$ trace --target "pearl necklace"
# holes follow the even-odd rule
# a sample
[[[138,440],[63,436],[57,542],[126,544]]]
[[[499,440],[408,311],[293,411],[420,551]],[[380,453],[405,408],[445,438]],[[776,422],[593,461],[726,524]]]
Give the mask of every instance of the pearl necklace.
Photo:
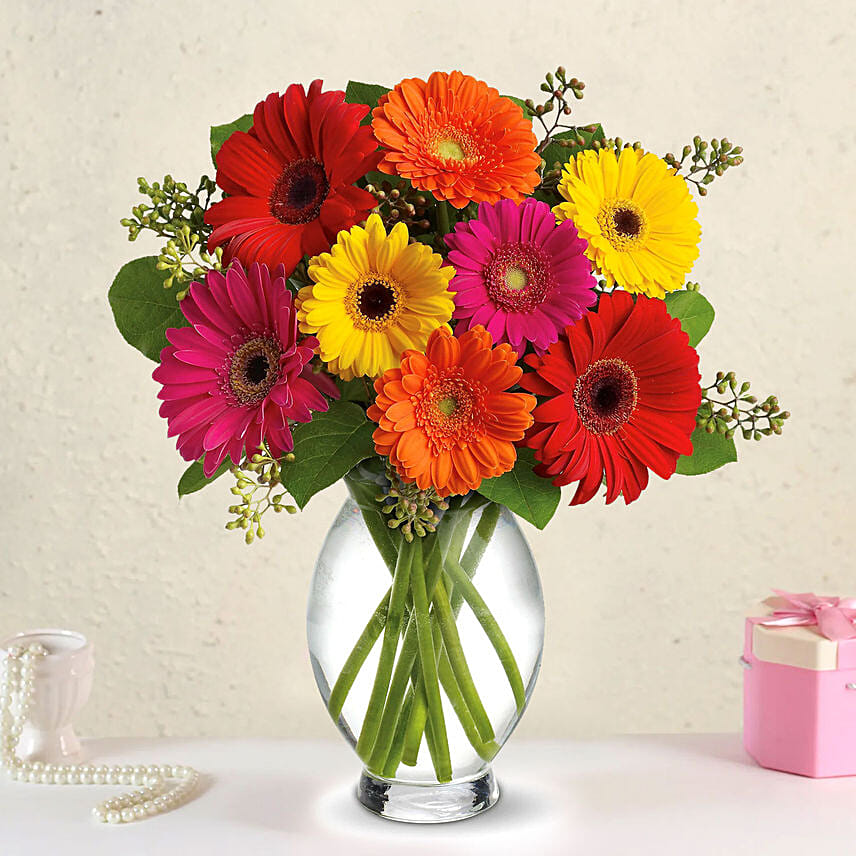
[[[98,766],[85,764],[59,765],[25,761],[17,757],[16,751],[33,697],[34,663],[48,652],[42,645],[35,644],[27,648],[15,647],[8,648],[0,686],[0,764],[14,780],[31,783],[70,785],[93,785],[116,784],[144,786],[139,789],[100,803],[93,810],[94,817],[101,822],[115,824],[131,822],[164,813],[178,807],[189,798],[198,782],[199,774],[191,767],[170,765]],[[170,785],[167,780],[178,780]]]

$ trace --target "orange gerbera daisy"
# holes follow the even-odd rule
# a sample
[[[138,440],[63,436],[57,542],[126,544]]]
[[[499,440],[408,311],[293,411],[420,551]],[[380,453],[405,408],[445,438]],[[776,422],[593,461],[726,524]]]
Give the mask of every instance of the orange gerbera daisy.
[[[457,71],[432,73],[427,82],[417,78],[406,79],[381,97],[373,113],[372,129],[378,141],[387,149],[378,169],[409,179],[418,189],[427,191],[460,209],[471,201],[494,203],[505,197],[518,202],[533,192],[541,179],[536,171],[541,159],[535,152],[537,140],[520,107],[484,82]]]
[[[516,365],[517,356],[507,343],[493,348],[491,335],[480,325],[455,338],[445,326],[432,332],[424,354],[414,350],[405,351],[399,368],[387,370],[374,384],[377,396],[367,415],[379,424],[373,435],[377,453],[388,457],[405,482],[415,482],[421,490],[433,487],[440,496],[465,493],[478,488],[482,480],[504,474],[515,465],[517,443],[534,420],[531,413],[537,401],[533,395],[506,391],[520,380],[523,370]]]

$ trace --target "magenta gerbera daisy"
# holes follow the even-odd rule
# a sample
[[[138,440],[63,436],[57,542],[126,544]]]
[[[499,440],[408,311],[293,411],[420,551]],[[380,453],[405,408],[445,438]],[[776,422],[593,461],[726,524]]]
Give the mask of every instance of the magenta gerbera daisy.
[[[568,219],[557,226],[554,215],[546,203],[530,198],[520,203],[505,199],[493,204],[484,202],[479,205],[477,219],[458,223],[445,240],[450,249],[448,260],[457,269],[449,287],[455,294],[455,318],[461,321],[465,330],[483,324],[496,343],[507,342],[520,354],[530,341],[540,353],[558,339],[561,331],[569,324],[580,318],[595,301],[590,264],[584,254],[586,244]]]
[[[265,265],[253,264],[247,271],[236,261],[225,274],[210,271],[204,283],[194,283],[180,305],[190,327],[168,329],[166,335],[171,344],[161,351],[161,362],[152,377],[162,385],[160,415],[168,419],[168,436],[178,436],[177,447],[184,460],[204,459],[204,474],[210,477],[228,456],[236,465],[259,448],[263,439],[276,458],[292,449],[293,441],[289,422],[310,422],[312,411],[327,410],[329,405],[321,390],[334,397],[339,395],[330,379],[315,373],[310,364],[319,342],[311,335],[298,340],[296,314],[282,265],[271,274]]]

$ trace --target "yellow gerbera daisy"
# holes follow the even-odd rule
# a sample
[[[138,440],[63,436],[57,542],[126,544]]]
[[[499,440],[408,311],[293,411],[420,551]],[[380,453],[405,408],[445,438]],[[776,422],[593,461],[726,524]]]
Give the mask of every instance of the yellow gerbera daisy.
[[[331,371],[346,380],[362,375],[374,377],[399,364],[402,353],[408,349],[424,350],[430,333],[450,320],[454,307],[453,296],[447,286],[456,271],[450,266],[442,266],[442,257],[422,243],[408,244],[409,234],[405,224],[396,224],[388,235],[379,216],[372,213],[364,228],[358,226],[340,232],[329,253],[323,253],[309,260],[308,274],[314,283],[301,289],[297,299],[299,327],[302,332],[316,335],[320,344],[320,355]]]
[[[701,229],[696,219],[698,210],[685,181],[671,170],[663,160],[651,154],[625,147],[617,158],[613,149],[585,150],[567,162],[557,190],[566,201],[553,208],[558,221],[572,218],[580,236],[588,242],[586,254],[610,285],[618,284],[627,291],[661,298],[668,292],[681,287],[697,256]]]

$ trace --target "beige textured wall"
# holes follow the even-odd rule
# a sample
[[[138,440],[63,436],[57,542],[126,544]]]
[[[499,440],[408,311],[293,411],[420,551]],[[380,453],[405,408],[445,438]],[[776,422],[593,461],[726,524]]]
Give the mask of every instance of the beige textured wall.
[[[632,507],[563,508],[546,533],[526,530],[542,571],[549,609],[543,675],[521,730],[531,736],[612,732],[735,729],[739,726],[741,611],[771,586],[855,593],[852,425],[856,370],[851,344],[855,296],[848,247],[853,247],[854,55],[847,3],[746,2],[424,3],[170,2],[7,2],[2,5],[0,152],[3,222],[0,230],[3,478],[0,523],[0,632],[46,624],[78,628],[96,637],[100,655],[95,692],[80,725],[92,734],[212,734],[333,735],[315,691],[304,644],[304,603],[315,553],[344,493],[337,487],[318,497],[301,517],[271,521],[268,539],[250,549],[222,528],[229,497],[223,486],[177,504],[173,487],[183,468],[157,414],[150,362],[124,344],[113,327],[105,290],[124,260],[153,251],[154,244],[127,245],[118,221],[136,201],[135,177],[194,176],[209,170],[207,125],[233,119],[274,89],[318,76],[341,87],[349,77],[392,84],[404,76],[459,67],[519,96],[535,95],[542,72],[560,63],[589,84],[577,115],[660,153],[677,149],[694,134],[729,137],[745,147],[746,161],[701,201],[702,253],[694,273],[719,315],[701,353],[704,372],[734,368],[795,413],[783,437],[741,447],[742,463],[705,478],[656,481]]]

